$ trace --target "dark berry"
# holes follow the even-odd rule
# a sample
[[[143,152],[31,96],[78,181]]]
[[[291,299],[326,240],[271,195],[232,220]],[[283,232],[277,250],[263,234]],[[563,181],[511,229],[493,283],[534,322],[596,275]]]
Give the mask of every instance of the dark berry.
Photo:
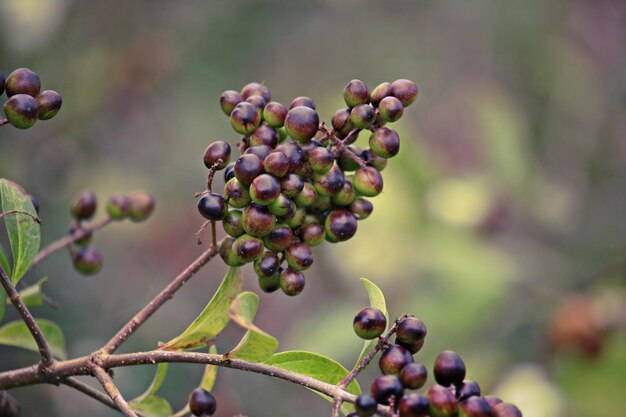
[[[90,190],[84,190],[79,193],[75,198],[71,209],[71,213],[74,218],[78,220],[86,220],[91,218],[95,214],[97,207],[97,199],[95,193]]]
[[[487,395],[483,397],[492,408],[499,404],[503,402],[500,398],[492,395]]]
[[[270,277],[274,275],[278,270],[280,263],[279,259],[276,253],[270,252],[266,252],[254,262],[254,269],[256,273],[260,277]]]
[[[376,412],[377,408],[377,403],[375,399],[370,395],[366,394],[362,394],[357,397],[355,403],[355,408],[356,412],[359,417],[370,417]]]
[[[342,207],[350,205],[354,201],[356,197],[356,193],[353,186],[352,182],[349,178],[345,178],[344,183],[342,190],[338,193],[332,196],[332,202],[336,205]]]
[[[236,178],[244,185],[250,185],[255,178],[264,172],[263,164],[261,160],[258,156],[249,153],[240,156],[235,163],[234,170]]]
[[[40,209],[40,205],[38,201],[33,195],[29,195],[31,202],[37,214],[38,215],[39,215]],[[1,76],[1,72],[0,74]]]
[[[312,250],[306,243],[298,242],[291,245],[285,252],[285,258],[290,268],[296,271],[300,271],[308,269],[312,264],[314,260]]]
[[[258,237],[262,237],[270,233],[273,229],[276,222],[276,217],[264,206],[252,203],[243,210],[241,221],[244,229],[250,235]]]
[[[287,110],[283,104],[276,102],[269,102],[265,107],[263,111],[263,118],[267,124],[273,127],[278,128],[283,126],[285,118],[287,114]]]
[[[404,79],[400,79],[393,82],[390,87],[390,91],[391,95],[399,99],[401,103],[405,107],[411,105],[415,100],[417,96],[418,92],[417,86],[412,81]]]
[[[235,177],[234,168],[234,162],[230,162],[226,167],[223,173],[224,180],[225,184],[227,182],[231,179]]]
[[[429,402],[427,397],[422,394],[412,393],[402,397],[398,404],[399,417],[428,417],[429,406]]]
[[[332,168],[335,159],[333,155],[327,148],[321,147],[314,147],[306,152],[306,159],[309,165],[314,172],[321,174],[325,173]]]
[[[387,82],[383,82],[377,86],[372,90],[370,99],[373,106],[378,106],[381,101],[386,97],[390,95],[391,83]]]
[[[285,223],[293,229],[295,229],[302,225],[304,221],[306,216],[306,212],[304,208],[296,208],[296,210],[290,215],[283,217]]]
[[[281,189],[284,194],[290,197],[294,197],[302,191],[304,186],[304,183],[301,177],[297,174],[291,173],[281,179],[280,184]]]
[[[320,223],[316,222],[310,222],[302,225],[300,229],[300,235],[303,242],[310,246],[316,246],[320,244],[324,241],[325,237],[325,232],[324,228]]]
[[[358,197],[350,204],[349,209],[354,215],[358,220],[363,220],[370,216],[373,210],[373,204],[368,200],[362,197]]]
[[[72,225],[69,231],[70,235],[74,235],[79,233],[84,236],[79,239],[75,240],[74,243],[79,246],[86,246],[91,243],[93,234],[91,229],[87,227],[83,227],[79,225]]]
[[[396,337],[399,342],[410,345],[416,343],[425,338],[427,332],[427,328],[424,322],[414,317],[404,317],[399,323],[397,327],[396,333]]]
[[[347,136],[352,129],[354,129],[354,125],[350,119],[350,109],[341,109],[336,111],[331,119],[331,123],[335,132],[339,134],[338,137],[343,137]]]
[[[216,400],[214,396],[209,392],[201,388],[197,388],[192,391],[189,397],[188,401],[190,410],[193,415],[198,416],[207,415],[209,416],[214,414],[216,410],[217,406]]]
[[[404,389],[398,377],[394,375],[384,375],[376,378],[371,385],[371,394],[379,404],[389,405],[392,397],[395,405],[397,405],[404,393]]]
[[[343,171],[337,165],[333,165],[329,171],[323,174],[314,174],[313,177],[314,182],[313,184],[319,195],[328,196],[335,195],[343,189],[345,179]]]
[[[481,392],[480,387],[476,381],[465,379],[460,385],[456,387],[456,395],[460,402],[461,401],[474,396],[480,396]]]
[[[273,176],[268,174],[261,174],[253,180],[249,190],[251,198],[255,203],[262,205],[268,205],[277,199],[281,193],[281,185],[277,179]]]
[[[420,363],[408,363],[400,372],[399,377],[402,383],[405,388],[414,390],[423,387],[427,380],[428,374],[427,367]]]
[[[60,94],[55,91],[51,90],[44,90],[36,97],[36,101],[38,110],[38,118],[41,120],[48,120],[52,118],[57,114],[60,109],[62,105],[62,98]]]
[[[34,72],[26,68],[19,68],[10,73],[6,79],[6,85],[5,85],[7,96],[10,97],[20,94],[25,94],[34,98],[39,94],[41,87],[40,77]]]
[[[33,126],[37,122],[38,109],[36,100],[32,96],[24,94],[17,94],[9,98],[4,105],[4,114],[11,125],[19,129],[27,129]]]
[[[274,292],[280,288],[280,273],[283,271],[279,268],[274,274],[268,277],[260,275],[258,275],[258,281],[260,289],[266,293],[270,293]]]
[[[314,101],[310,98],[305,96],[301,96],[296,98],[290,103],[289,110],[290,110],[296,107],[303,106],[314,110],[316,109],[316,105]]]
[[[263,161],[263,165],[266,172],[278,178],[283,177],[287,172],[289,168],[289,160],[285,154],[279,151],[274,151],[269,154]]]
[[[381,356],[379,362],[379,366],[382,373],[387,375],[388,374],[399,375],[403,368],[414,361],[412,356],[408,350],[399,345],[392,345],[386,349]]]
[[[266,145],[255,145],[255,146],[248,147],[244,153],[245,154],[249,154],[257,156],[261,161],[262,163],[266,157],[272,152],[272,148],[270,146]]]
[[[379,116],[384,122],[388,122],[392,123],[400,119],[403,114],[404,108],[400,100],[395,97],[389,96],[382,99],[378,107]]]
[[[260,113],[261,114],[267,102],[266,101],[262,96],[258,95],[253,95],[245,99],[245,101],[257,107]]]
[[[451,390],[441,385],[433,384],[428,390],[426,394],[429,401],[429,417],[455,417],[458,407],[458,401]]]
[[[280,286],[282,290],[286,295],[291,296],[295,296],[302,292],[304,288],[305,284],[305,280],[304,275],[300,272],[295,271],[289,268],[285,268],[280,274]]]
[[[289,160],[289,168],[288,172],[293,173],[298,172],[302,168],[304,161],[304,156],[301,148],[298,144],[290,142],[279,144],[275,149],[275,151],[279,151],[285,154]]]
[[[130,206],[130,198],[125,195],[117,194],[110,197],[107,202],[106,207],[107,212],[110,217],[115,220],[121,220],[127,217],[129,212]]]
[[[232,249],[235,253],[237,259],[244,263],[251,262],[260,257],[263,253],[263,242],[258,237],[252,236],[248,234],[244,234],[239,237],[235,239],[232,245]]]
[[[363,150],[359,147],[355,145],[349,145],[346,150],[342,151],[339,156],[338,160],[338,164],[340,168],[344,171],[353,171],[357,170],[360,166],[358,162],[354,159],[360,158],[362,159]]]
[[[370,101],[370,92],[367,86],[364,82],[360,80],[354,79],[349,82],[345,87],[343,92],[343,96],[346,103],[349,107],[354,107],[360,104],[368,104]]]
[[[229,164],[231,153],[231,148],[229,144],[223,141],[217,141],[210,144],[205,151],[204,156],[204,163],[206,167],[210,169],[217,163],[216,168],[218,170],[224,169]]]
[[[227,90],[222,93],[220,97],[220,106],[224,113],[228,116],[230,116],[233,110],[239,103],[243,101],[241,95],[237,92],[233,90]]]
[[[421,340],[415,343],[411,344],[404,343],[398,340],[396,336],[395,343],[400,345],[402,346],[410,352],[412,353],[410,354],[415,354],[421,350],[424,344],[425,340],[426,339],[421,339]]]
[[[215,221],[223,219],[226,214],[226,204],[224,199],[221,195],[214,193],[208,193],[201,197],[198,201],[197,206],[200,213],[206,219]]]
[[[233,246],[235,239],[231,237],[228,237],[223,240],[221,245],[219,251],[220,256],[227,265],[232,266],[240,266],[245,264],[237,255],[237,253],[233,250]]]
[[[297,205],[301,207],[308,207],[314,204],[318,196],[315,187],[310,183],[304,182],[302,191],[295,196],[294,200]]]
[[[317,133],[319,125],[319,117],[315,110],[304,106],[299,106],[293,108],[288,112],[284,123],[287,134],[297,142],[305,143],[312,139]]]
[[[362,339],[369,340],[379,337],[385,330],[387,326],[387,321],[385,315],[380,310],[373,307],[365,307],[356,314],[353,321],[353,327],[356,334]]]
[[[225,184],[224,191],[224,195],[227,203],[231,206],[235,208],[243,208],[247,206],[251,201],[251,199],[248,188],[244,185],[236,178],[232,178]]]
[[[254,132],[249,138],[249,142],[251,146],[264,145],[270,146],[271,148],[275,147],[278,143],[279,137],[278,133],[275,128],[270,126],[266,124],[261,124]]]
[[[247,84],[242,88],[241,93],[242,98],[245,100],[251,96],[256,95],[260,96],[268,102],[271,100],[271,94],[269,90],[265,85],[256,82],[252,82]]]
[[[354,236],[357,230],[357,224],[356,217],[349,211],[342,209],[338,209],[330,212],[328,216],[326,217],[324,225],[325,226],[326,238],[332,242],[339,242],[348,240]]]
[[[438,384],[447,387],[451,385],[458,385],[462,383],[466,373],[465,364],[457,353],[449,350],[440,353],[436,359],[434,367],[434,375]]]
[[[101,256],[98,251],[91,247],[85,247],[76,252],[73,257],[73,264],[75,269],[79,272],[86,275],[90,275],[98,273],[101,270],[103,261]]]
[[[492,407],[493,417],[522,417],[522,414],[518,407],[512,404],[508,403],[501,403]]]
[[[150,216],[153,211],[155,207],[155,202],[153,197],[148,193],[142,191],[138,191],[133,193],[129,195],[130,203],[128,215],[131,220],[135,222],[140,222],[146,220]]]
[[[372,151],[369,147],[362,152],[361,156],[368,166],[374,167],[377,171],[382,172],[386,168],[387,164],[387,159],[379,156],[372,152]]]
[[[270,233],[263,237],[263,241],[265,245],[265,247],[271,250],[279,252],[286,250],[293,242],[293,233],[290,227],[284,224],[280,223],[275,225],[275,226]]]
[[[355,127],[361,129],[368,129],[374,123],[375,119],[375,110],[371,105],[367,104],[360,104],[351,109],[350,115],[350,120]]]
[[[378,129],[370,135],[369,142],[369,146],[373,153],[383,158],[390,158],[398,154],[400,147],[400,140],[398,135],[392,128],[383,127]]]
[[[381,173],[373,167],[365,166],[358,169],[354,174],[353,185],[357,193],[363,196],[372,197],[381,193],[383,188],[383,179]]]
[[[4,74],[0,70],[0,95],[2,95],[4,93],[6,82]]]
[[[473,396],[463,400],[461,400],[458,407],[458,417],[495,417],[491,407],[485,399],[478,396]]]
[[[230,210],[226,215],[222,221],[222,225],[226,233],[231,236],[236,238],[240,236],[246,232],[243,228],[241,220],[242,212],[238,210]]]
[[[230,116],[231,125],[236,132],[244,135],[248,135],[254,132],[259,125],[261,120],[261,116],[258,108],[251,104],[245,101],[238,104],[233,110]]]

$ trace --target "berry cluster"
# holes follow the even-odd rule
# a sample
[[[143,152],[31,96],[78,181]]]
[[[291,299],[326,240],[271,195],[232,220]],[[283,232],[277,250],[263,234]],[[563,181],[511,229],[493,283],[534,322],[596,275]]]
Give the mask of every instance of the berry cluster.
[[[325,240],[334,243],[349,240],[357,232],[357,220],[367,219],[374,207],[367,198],[380,194],[384,186],[381,173],[388,160],[399,152],[400,142],[398,134],[385,124],[398,121],[406,107],[413,103],[417,96],[417,86],[409,80],[382,83],[371,91],[361,80],[351,80],[344,89],[344,98],[348,107],[339,110],[332,116],[332,129],[321,123],[313,99],[298,96],[288,107],[271,100],[270,90],[263,84],[249,83],[239,92],[228,90],[220,96],[221,109],[230,117],[231,127],[244,137],[238,148],[242,154],[231,164],[231,148],[224,140],[209,144],[204,155],[204,162],[209,171],[208,189],[198,201],[198,210],[209,222],[221,221],[227,237],[220,248],[220,256],[229,266],[240,266],[253,261],[262,291],[271,292],[281,288],[286,295],[295,296],[303,290],[305,282],[303,272],[313,264],[312,248]],[[223,195],[212,191],[211,184],[215,171],[224,169],[225,186]],[[362,130],[370,130],[369,147],[363,150],[354,144]]]
[[[406,390],[418,390],[425,385],[428,375],[427,369],[423,364],[415,362],[413,357],[423,346],[427,330],[426,325],[420,320],[412,316],[405,316],[397,321],[394,330],[396,335],[395,344],[389,344],[386,339],[381,338],[380,343],[385,345],[378,363],[383,375],[376,378],[371,385],[370,394],[359,395],[355,403],[356,411],[347,417],[369,417],[374,415],[379,404],[390,406],[393,414],[402,417],[523,417],[517,407],[509,403],[504,403],[499,398],[492,396],[481,397],[481,390],[476,382],[465,378],[466,371],[464,363],[458,354],[452,351],[442,351],[434,363],[434,375],[436,382],[423,394],[415,392],[407,393]],[[387,325],[385,317],[381,311],[370,306],[358,312],[354,319],[354,330],[359,337],[366,339],[373,339],[381,336]]]
[[[41,82],[39,76],[34,72],[26,68],[20,68],[10,73],[5,81],[4,73],[0,72],[0,96],[5,90],[9,98],[4,105],[4,113],[7,121],[16,128],[23,129],[27,129],[33,126],[37,120],[47,120],[52,118],[57,114],[61,107],[62,103],[62,98],[60,94],[52,90],[47,90],[41,91]]]
[[[217,407],[217,403],[215,397],[209,392],[202,388],[197,388],[192,391],[190,395],[188,400],[189,408],[191,412],[194,416],[203,417],[211,417],[215,412]]]
[[[99,272],[102,267],[102,255],[90,245],[92,240],[92,229],[85,222],[93,217],[97,209],[97,197],[91,190],[84,190],[75,197],[70,212],[74,220],[68,232],[72,235],[82,231],[83,236],[75,242],[70,248],[70,252],[75,270],[83,274],[90,275]],[[127,196],[120,194],[111,196],[107,202],[106,209],[109,217],[113,220],[123,220],[127,218],[136,222],[145,221],[150,215],[154,208],[154,199],[149,193],[139,191]]]

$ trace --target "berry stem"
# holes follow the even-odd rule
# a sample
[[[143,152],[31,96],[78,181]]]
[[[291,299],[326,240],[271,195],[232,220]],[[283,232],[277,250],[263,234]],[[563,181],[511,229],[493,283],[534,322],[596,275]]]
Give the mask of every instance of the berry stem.
[[[18,292],[2,268],[0,268],[0,281],[15,308],[16,308],[33,337],[38,347],[41,357],[41,363],[38,371],[46,370],[49,367],[55,362],[46,338],[32,315],[22,300]]]
[[[136,413],[132,409],[126,400],[125,400],[120,392],[107,372],[101,366],[93,366],[92,370],[93,374],[101,384],[106,392],[113,401],[119,410],[127,417],[138,417]]]

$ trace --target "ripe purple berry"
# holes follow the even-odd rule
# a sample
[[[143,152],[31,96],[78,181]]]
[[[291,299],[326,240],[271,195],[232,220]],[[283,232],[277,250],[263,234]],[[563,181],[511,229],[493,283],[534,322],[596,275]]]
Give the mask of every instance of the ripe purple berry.
[[[390,87],[390,91],[391,95],[399,99],[402,105],[406,107],[412,104],[415,100],[417,96],[418,92],[417,86],[412,81],[404,79],[400,79],[393,82]]]
[[[518,407],[512,404],[508,403],[500,403],[493,407],[492,406],[492,410],[494,417],[522,417],[522,414]]]
[[[342,209],[338,209],[330,212],[326,218],[324,225],[327,239],[333,242],[347,241],[354,236],[357,230],[357,224],[356,217],[349,211]]]
[[[400,321],[397,328],[396,335],[397,341],[406,344],[410,345],[418,342],[425,338],[427,332],[427,328],[424,322],[414,317],[406,317]]]
[[[230,115],[230,119],[231,125],[236,132],[244,135],[248,135],[254,132],[259,125],[261,120],[261,116],[258,108],[251,104],[245,101],[240,103],[235,107]]]
[[[41,120],[48,120],[52,118],[57,114],[60,109],[62,105],[62,98],[60,94],[55,91],[51,90],[45,90],[38,94],[36,98],[38,113],[38,118]]]
[[[197,206],[200,213],[205,219],[216,221],[221,220],[225,217],[226,213],[226,204],[224,199],[221,195],[214,193],[208,193],[200,198],[198,201]]]
[[[429,402],[427,397],[422,394],[412,393],[402,397],[398,404],[399,417],[428,417],[429,406]]]
[[[189,397],[188,401],[190,410],[194,416],[201,416],[205,415],[210,416],[214,414],[216,410],[217,406],[216,400],[214,396],[209,392],[201,388],[197,388],[192,391]]]
[[[33,126],[37,122],[38,109],[36,100],[32,96],[25,94],[17,94],[10,97],[4,104],[4,114],[11,125],[19,129],[27,129]]]
[[[97,207],[97,200],[96,196],[94,192],[90,190],[84,190],[79,193],[75,198],[71,209],[71,213],[74,218],[78,220],[86,220],[91,218],[95,214]]]
[[[360,80],[354,79],[349,82],[345,87],[343,92],[343,96],[346,103],[349,107],[354,107],[360,104],[368,104],[370,101],[370,94],[369,90],[367,86],[364,82]]]
[[[290,103],[289,110],[290,110],[296,107],[303,106],[315,110],[316,108],[315,102],[310,98],[305,96],[301,96],[296,98]]]
[[[204,163],[206,167],[210,169],[213,165],[217,164],[216,169],[219,170],[223,169],[229,164],[231,153],[231,148],[229,144],[223,141],[217,141],[210,144],[205,151],[204,156]]]
[[[234,168],[236,178],[244,185],[250,185],[255,178],[264,173],[263,163],[259,157],[250,153],[242,155],[236,160]]]
[[[379,404],[389,405],[392,398],[393,397],[394,404],[398,404],[404,393],[404,389],[398,377],[394,375],[384,375],[376,378],[371,385],[371,394]]]
[[[305,143],[311,140],[317,133],[319,125],[319,117],[316,111],[308,107],[302,106],[298,106],[293,108],[288,112],[284,123],[287,134],[296,141],[301,143]]]
[[[471,397],[476,396],[480,396],[481,392],[480,387],[476,381],[465,379],[461,384],[456,387],[456,395],[460,402]]]
[[[285,268],[280,274],[280,286],[284,293],[289,296],[295,296],[302,292],[304,288],[305,284],[305,280],[304,275],[300,272],[295,271],[289,268]]]
[[[253,201],[258,204],[267,206],[277,199],[281,193],[281,186],[278,180],[274,176],[267,174],[261,174],[255,178],[250,186],[250,196]]]
[[[249,142],[250,146],[266,145],[273,148],[277,145],[279,140],[279,136],[277,130],[267,124],[264,123],[259,126],[249,138]]]
[[[285,258],[290,268],[296,271],[302,271],[308,269],[312,264],[314,260],[312,250],[306,243],[298,242],[291,245],[285,252]]]
[[[458,401],[451,390],[441,385],[433,384],[428,390],[426,394],[429,401],[429,417],[455,417],[458,407]]]
[[[10,73],[6,80],[6,85],[5,85],[7,96],[11,97],[18,94],[25,94],[34,98],[39,94],[41,87],[40,77],[34,72],[26,68],[19,68]]]
[[[265,107],[263,111],[263,118],[267,124],[273,127],[278,128],[284,126],[284,121],[288,111],[285,106],[280,103],[276,102],[269,102]]]
[[[460,401],[458,409],[458,417],[495,417],[491,407],[485,399],[478,396],[473,396]]]
[[[253,236],[262,237],[270,233],[273,229],[276,222],[276,217],[264,206],[252,203],[244,209],[241,218],[242,226],[247,233]]]
[[[385,330],[387,326],[387,320],[384,314],[380,310],[373,307],[365,307],[356,314],[353,321],[353,327],[356,334],[362,339],[369,340],[379,337]]]
[[[293,240],[293,233],[290,227],[284,224],[280,223],[275,225],[275,226],[270,233],[263,237],[263,240],[266,248],[273,251],[281,252],[285,250],[292,244]]]
[[[415,390],[421,388],[426,382],[428,376],[427,367],[420,363],[408,363],[400,372],[399,377],[402,383],[405,388]]]
[[[251,262],[260,257],[263,253],[263,242],[258,238],[248,234],[244,234],[234,240],[231,250],[236,254],[236,259],[242,263],[246,263]]]
[[[408,350],[399,345],[392,345],[384,351],[379,360],[379,366],[382,373],[387,375],[388,374],[399,375],[403,368],[414,361],[412,356]]]
[[[363,196],[372,197],[381,193],[383,188],[383,178],[379,171],[373,167],[365,166],[358,169],[354,174],[353,185],[357,193]]]
[[[447,387],[453,384],[458,385],[462,383],[465,377],[466,370],[465,368],[465,364],[457,353],[449,350],[447,350],[440,353],[436,359],[434,367],[434,375],[438,384]]]
[[[358,396],[355,402],[355,406],[356,414],[360,417],[370,417],[376,412],[377,408],[377,403],[375,399],[370,395],[366,394],[363,394]]]
[[[398,135],[392,128],[383,127],[378,129],[370,135],[369,142],[369,146],[373,153],[383,158],[390,158],[398,154],[400,147],[400,140]]]
[[[223,112],[228,116],[230,116],[233,110],[237,105],[243,101],[243,99],[239,93],[233,90],[227,90],[222,93],[220,97],[220,106]]]
[[[79,272],[85,275],[90,275],[98,273],[101,270],[103,261],[101,256],[98,251],[91,247],[86,247],[79,250],[73,257],[73,264],[75,269]]]

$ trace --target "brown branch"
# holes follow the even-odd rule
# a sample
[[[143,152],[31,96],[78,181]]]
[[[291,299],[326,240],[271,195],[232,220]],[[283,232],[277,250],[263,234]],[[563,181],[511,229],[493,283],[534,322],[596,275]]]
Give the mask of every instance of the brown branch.
[[[332,403],[331,412],[331,417],[339,417],[340,415],[342,400],[338,398],[335,398]]]
[[[1,213],[0,214],[0,218],[10,214],[21,214],[29,216],[33,221],[41,225],[42,221],[39,217],[38,217],[28,212],[22,210],[18,210],[14,209],[15,210],[11,210]]]
[[[18,292],[11,282],[10,278],[6,274],[0,267],[0,281],[7,293],[11,302],[17,310],[33,337],[38,347],[41,357],[41,365],[42,369],[48,368],[54,361],[49,345],[41,329],[28,309],[21,299]]]
[[[111,223],[114,220],[107,216],[101,220],[91,225],[87,225],[77,229],[74,233],[64,237],[48,245],[39,252],[35,258],[32,265],[36,265],[44,259],[59,250],[70,245],[76,241],[81,239],[91,233],[101,229]]]
[[[107,372],[99,366],[93,366],[93,374],[98,380],[100,382],[104,389],[120,411],[127,417],[138,417],[136,413],[132,409],[126,400],[125,400],[120,392]]]
[[[118,410],[118,408],[110,397],[96,389],[84,383],[73,377],[65,378],[62,383],[81,392],[98,401],[115,410]]]
[[[221,241],[216,245],[212,245],[195,260],[171,282],[141,310],[104,345],[101,351],[107,353],[112,353],[139,327],[149,318],[166,302],[173,297],[176,292],[199,270],[218,253]]]

